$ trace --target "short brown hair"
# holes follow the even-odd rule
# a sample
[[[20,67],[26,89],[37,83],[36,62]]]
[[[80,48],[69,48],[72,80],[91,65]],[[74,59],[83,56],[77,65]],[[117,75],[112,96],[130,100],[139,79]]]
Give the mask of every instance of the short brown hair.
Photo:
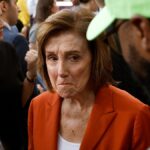
[[[45,81],[49,89],[52,90],[52,86],[48,76],[46,65],[45,49],[45,45],[49,38],[55,36],[56,34],[68,31],[72,31],[78,33],[82,37],[86,39],[86,31],[90,22],[94,16],[91,12],[88,12],[84,10],[80,10],[76,9],[79,11],[68,9],[64,9],[55,14],[50,16],[46,21],[41,24],[38,30],[37,36],[38,50],[39,54],[39,58],[38,62],[39,70]],[[110,53],[106,46],[102,41],[100,38],[98,38],[92,41],[87,41],[92,57],[92,64],[90,80],[92,81],[93,86],[94,90],[96,90],[105,84],[112,81],[112,75],[111,77],[112,68],[111,64]]]

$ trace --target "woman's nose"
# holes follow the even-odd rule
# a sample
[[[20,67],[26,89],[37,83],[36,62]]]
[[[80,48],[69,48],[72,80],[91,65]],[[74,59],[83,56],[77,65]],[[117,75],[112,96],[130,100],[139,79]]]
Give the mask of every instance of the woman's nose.
[[[67,66],[64,62],[60,61],[58,67],[58,75],[63,78],[67,77],[68,75]]]

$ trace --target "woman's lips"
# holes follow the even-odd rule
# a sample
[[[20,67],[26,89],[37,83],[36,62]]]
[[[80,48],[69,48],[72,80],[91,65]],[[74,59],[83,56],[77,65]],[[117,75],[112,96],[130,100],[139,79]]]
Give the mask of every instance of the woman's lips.
[[[60,83],[57,85],[73,85],[70,83]]]
[[[73,85],[70,83],[60,83],[56,85],[63,85],[61,86],[68,85]]]

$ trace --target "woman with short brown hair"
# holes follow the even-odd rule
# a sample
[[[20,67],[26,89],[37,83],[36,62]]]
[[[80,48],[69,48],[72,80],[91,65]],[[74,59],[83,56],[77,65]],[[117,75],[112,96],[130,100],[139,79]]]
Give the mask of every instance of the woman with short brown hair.
[[[150,133],[150,114],[149,107],[139,101],[126,92],[119,89],[111,85],[112,80],[111,75],[112,68],[108,49],[101,39],[91,41],[87,41],[86,36],[86,31],[89,23],[93,17],[91,13],[80,10],[63,10],[49,17],[39,28],[37,37],[39,57],[39,68],[45,80],[49,90],[32,100],[29,110],[28,126],[29,144],[28,146],[29,150],[100,150],[133,150],[139,147],[139,150],[146,149],[149,145]]]

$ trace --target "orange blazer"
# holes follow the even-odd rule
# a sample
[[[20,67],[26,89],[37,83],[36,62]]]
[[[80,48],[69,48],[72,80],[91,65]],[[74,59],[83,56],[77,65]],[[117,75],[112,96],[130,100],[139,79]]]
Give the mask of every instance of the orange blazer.
[[[150,108],[126,92],[117,88],[113,86],[109,85],[104,87],[100,89],[96,97],[95,103],[88,123],[87,128],[80,146],[80,150],[146,150],[150,145]],[[28,143],[28,150],[57,150],[57,146],[59,127],[60,114],[61,104],[61,98],[55,93],[45,92],[33,99],[29,107],[28,123],[28,134],[29,138]]]

